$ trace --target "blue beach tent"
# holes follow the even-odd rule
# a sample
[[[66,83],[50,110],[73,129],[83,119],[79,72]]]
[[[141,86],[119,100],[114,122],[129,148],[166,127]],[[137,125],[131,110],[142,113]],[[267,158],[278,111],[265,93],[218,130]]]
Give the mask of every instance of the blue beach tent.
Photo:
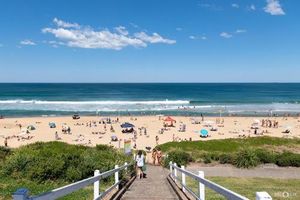
[[[205,129],[201,129],[200,133],[200,137],[206,137],[204,138],[208,137],[208,131]]]
[[[122,124],[121,123],[121,128],[132,128],[135,126],[133,124],[126,122]]]

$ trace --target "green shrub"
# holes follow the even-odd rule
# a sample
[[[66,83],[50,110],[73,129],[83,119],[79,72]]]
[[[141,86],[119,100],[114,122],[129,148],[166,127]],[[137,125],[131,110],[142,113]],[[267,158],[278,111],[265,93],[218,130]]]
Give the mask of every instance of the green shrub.
[[[188,163],[192,161],[191,155],[183,151],[179,150],[177,150],[169,152],[164,160],[164,166],[167,167],[169,166],[170,161],[177,164],[177,166],[184,166],[188,164]]]
[[[233,164],[234,162],[234,156],[233,156],[230,154],[221,154],[219,157],[219,162],[222,164]]]
[[[96,149],[100,151],[113,151],[114,150],[112,146],[105,145],[99,144],[97,146],[96,144]]]
[[[276,164],[279,166],[285,167],[288,166],[300,167],[300,154],[297,154],[289,152],[283,152],[283,153],[277,156],[276,160]]]
[[[67,180],[72,182],[76,180],[80,180],[82,176],[82,175],[81,171],[77,168],[73,166],[72,166],[68,168],[66,172],[66,180]]]
[[[247,149],[243,149],[239,151],[236,155],[234,162],[235,166],[239,168],[248,168],[255,167],[259,164],[259,160],[254,150],[249,148]]]
[[[209,155],[210,159],[214,161],[219,161],[220,154],[217,152],[210,152]]]
[[[5,175],[17,178],[26,178],[30,180],[41,182],[58,180],[67,181],[77,181],[94,175],[94,170],[98,169],[103,172],[114,168],[115,164],[123,165],[126,161],[129,162],[130,158],[122,153],[117,151],[110,147],[106,147],[103,145],[99,145],[95,148],[68,144],[60,142],[53,142],[43,143],[39,142],[39,143],[32,144],[18,148],[11,155],[7,156],[5,161],[1,170]]]
[[[255,151],[256,155],[261,163],[275,163],[276,161],[276,154],[272,152],[268,151],[264,149],[258,149]]]
[[[207,154],[205,154],[204,157],[203,162],[206,164],[213,162],[212,161],[211,155]]]
[[[6,147],[0,146],[0,162],[4,161],[7,156],[11,154],[11,149],[10,149]]]

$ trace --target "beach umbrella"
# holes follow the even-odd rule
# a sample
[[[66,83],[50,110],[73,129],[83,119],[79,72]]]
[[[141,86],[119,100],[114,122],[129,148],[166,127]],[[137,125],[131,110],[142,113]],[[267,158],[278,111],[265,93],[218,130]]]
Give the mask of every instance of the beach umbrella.
[[[254,119],[254,123],[260,123],[260,120],[258,119]]]
[[[208,135],[208,131],[205,129],[201,129],[200,131],[200,135],[203,137],[207,137]]]
[[[118,139],[116,135],[112,135],[111,138],[112,141],[117,141]]]
[[[121,128],[131,128],[135,127],[133,124],[126,122],[122,124],[121,123]]]
[[[36,128],[32,125],[30,125],[26,128],[29,130],[35,130]]]
[[[290,130],[291,128],[292,130],[292,126],[290,125],[284,125],[283,127],[286,129]]]
[[[164,121],[169,122],[175,122],[177,121],[169,116],[168,117],[164,119]]]

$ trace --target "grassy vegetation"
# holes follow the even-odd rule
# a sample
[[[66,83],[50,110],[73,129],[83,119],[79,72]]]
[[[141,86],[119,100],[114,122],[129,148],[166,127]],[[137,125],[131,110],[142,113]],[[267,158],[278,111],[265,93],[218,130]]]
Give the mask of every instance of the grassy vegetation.
[[[159,146],[162,150],[162,151],[166,152],[171,150],[178,149],[184,150],[186,152],[197,152],[201,151],[212,152],[222,152],[226,153],[235,152],[242,147],[262,147],[267,146],[271,148],[275,148],[281,146],[289,148],[300,148],[300,139],[274,138],[276,137],[250,137],[252,138],[238,139],[226,139],[218,140],[196,141],[192,141],[172,142],[166,143]]]
[[[288,200],[296,200],[300,199],[300,194],[299,190],[300,180],[298,179],[279,179],[257,178],[238,178],[216,177],[209,177],[206,178],[229,189],[233,191],[250,199],[255,199],[255,192],[260,191],[266,191],[272,196],[273,200],[287,199]],[[226,199],[220,195],[212,190],[206,187],[205,191],[206,199],[211,200],[209,199],[217,200]],[[198,183],[191,179],[187,179],[187,184],[194,192],[198,191]]]
[[[300,150],[300,139],[273,138],[271,137],[254,137],[256,138],[236,139],[210,140],[206,141],[195,141],[173,142],[163,144],[159,146],[164,152],[168,153],[168,156],[165,160],[166,167],[170,161],[182,164],[185,164],[191,161],[209,163],[214,162],[218,162],[222,164],[232,164],[238,167],[242,167],[247,168],[254,167],[261,163],[273,163],[282,166],[291,166],[300,167],[300,154],[298,153]]]
[[[29,189],[32,194],[39,194],[50,190],[88,177],[93,176],[94,170],[98,169],[102,172],[114,168],[115,164],[123,165],[126,161],[130,163],[130,157],[125,156],[124,153],[118,151],[110,147],[102,145],[91,147],[72,145],[60,142],[53,142],[43,143],[39,142],[37,143],[28,145],[15,149],[10,149],[0,148],[0,199],[11,199],[11,195],[17,188],[24,187]],[[87,187],[68,196],[62,199],[78,199],[78,195],[82,199],[92,199],[92,187]],[[112,183],[113,176],[105,180],[101,181],[101,186],[105,187]],[[124,174],[121,173],[122,178]]]

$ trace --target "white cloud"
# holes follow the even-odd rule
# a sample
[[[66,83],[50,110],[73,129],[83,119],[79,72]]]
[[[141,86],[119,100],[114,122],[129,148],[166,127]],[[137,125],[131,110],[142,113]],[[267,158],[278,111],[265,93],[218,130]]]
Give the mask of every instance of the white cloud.
[[[221,34],[220,32],[220,36],[224,38],[228,38],[227,39],[232,37],[232,34],[226,32],[222,32]]]
[[[237,28],[236,33],[246,33],[248,31],[244,29],[238,29]]]
[[[173,44],[177,41],[164,38],[157,33],[153,33],[152,35],[148,35],[147,33],[143,32],[134,33],[133,35],[129,35],[129,33],[125,27],[121,26],[115,28],[115,31],[111,31],[107,29],[104,29],[99,31],[92,29],[94,28],[80,26],[79,24],[73,23],[71,24],[55,18],[56,26],[58,27],[52,28],[46,28],[42,29],[42,33],[48,33],[53,34],[55,38],[59,39],[59,43],[51,45],[65,45],[71,47],[84,48],[99,49],[97,48],[119,50],[123,48],[128,46],[141,47],[146,47],[150,43],[158,43]]]
[[[239,8],[239,5],[235,3],[234,3],[230,5],[234,8]]]
[[[145,42],[154,43],[163,43],[170,44],[174,44],[177,42],[174,40],[166,39],[161,36],[157,33],[153,33],[152,35],[148,35],[144,32],[138,32],[140,33],[135,33],[134,36],[139,39]]]
[[[119,26],[115,28],[116,31],[122,35],[128,35],[129,33],[124,26]]]
[[[177,27],[176,30],[177,31],[181,31],[184,30],[180,27]]]
[[[31,45],[32,46],[37,44],[32,41],[28,39],[26,39],[19,42],[21,43],[19,44],[24,45]]]
[[[267,0],[267,4],[265,8],[264,6],[264,11],[272,15],[285,15],[285,13],[282,8],[280,4],[279,0]]]
[[[80,28],[80,25],[76,23],[70,23],[60,20],[56,18],[54,18],[53,21],[58,27],[67,28]]]
[[[252,11],[256,10],[256,8],[254,4],[251,4],[250,6],[250,10],[254,10]]]
[[[214,4],[205,3],[201,3],[197,5],[201,6],[200,7],[208,9],[215,11],[219,11],[223,10],[222,7],[218,6]]]
[[[208,39],[207,38],[206,36],[198,36],[200,37],[196,36],[190,35],[192,36],[189,36],[190,39],[195,40],[199,39],[204,40]]]

